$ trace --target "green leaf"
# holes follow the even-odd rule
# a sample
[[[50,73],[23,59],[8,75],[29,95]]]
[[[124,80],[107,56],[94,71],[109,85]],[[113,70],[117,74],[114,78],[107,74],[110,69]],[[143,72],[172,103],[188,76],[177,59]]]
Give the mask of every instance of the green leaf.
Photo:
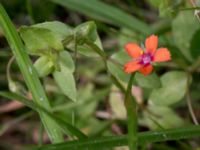
[[[74,62],[70,54],[68,53],[70,52],[64,51],[60,52],[59,55],[58,60],[61,66],[65,66],[69,71],[73,73],[75,71],[75,67]]]
[[[69,49],[74,50],[77,48],[77,51],[81,54],[87,56],[98,56],[91,48],[89,45],[85,44],[85,39],[86,39],[98,46],[98,48],[102,50],[103,49],[101,41],[97,32],[96,24],[92,21],[90,21],[83,23],[76,27],[73,31],[74,35],[72,36],[67,37],[64,41],[64,46]]]
[[[74,29],[77,37],[80,37],[84,39],[86,38],[92,42],[99,47],[99,49],[103,50],[103,47],[101,41],[97,32],[97,28],[95,23],[93,21],[89,21],[87,22],[86,22],[82,24],[81,24]],[[89,56],[97,56],[90,47],[87,47],[89,46],[85,44],[81,45],[82,44],[78,45],[78,51],[84,55]]]
[[[50,74],[50,72],[51,74],[54,68],[54,66],[53,62],[51,62],[47,56],[42,56],[38,58],[34,64],[34,66],[37,72],[40,77],[44,77]]]
[[[87,45],[88,44],[84,44],[82,45],[78,45],[77,48],[78,52],[83,55],[90,57],[98,57],[98,54],[95,53],[94,50],[92,50],[91,46]],[[97,47],[101,50],[103,50],[102,44],[98,34],[96,36],[98,37],[96,39],[93,43],[97,46],[99,46]]]
[[[91,48],[91,47],[85,44],[81,45],[78,45],[77,47],[77,51],[81,54],[88,57],[98,57],[98,54],[95,53]]]
[[[172,28],[174,40],[176,44],[180,50],[187,59],[191,61],[193,60],[191,56],[190,47],[190,42],[192,38],[195,33],[199,28],[199,23],[197,19],[194,15],[192,11],[181,11],[174,20],[172,24]]]
[[[25,27],[25,26],[20,28],[20,34],[22,38],[29,53],[35,55],[44,55],[48,54],[52,51],[60,51],[64,49],[62,43],[60,35],[55,32],[52,32],[51,30],[43,28],[33,27]]]
[[[190,47],[191,53],[193,58],[196,59],[200,56],[200,28],[194,35],[191,41]]]
[[[61,64],[60,67],[60,71],[54,71],[53,76],[59,88],[60,88],[64,95],[65,95],[73,101],[76,101],[76,89],[75,80],[73,74],[69,68],[68,67]]]
[[[147,76],[144,76],[144,75],[140,73],[136,73],[135,78],[135,79],[139,86],[146,88],[157,88],[161,87],[161,82],[158,76],[156,75],[158,74],[153,73]]]
[[[186,92],[187,86],[187,75],[185,72],[177,71],[170,71],[172,72],[165,73],[161,78],[162,88],[156,89],[154,89],[150,96],[150,100],[155,104],[157,105],[161,105],[166,106],[171,105],[181,100],[184,96]]]
[[[80,102],[81,104],[82,105],[78,105],[80,106],[75,108],[76,112],[76,113],[79,117],[79,119],[85,120],[85,117],[92,117],[92,115],[95,111],[96,108],[98,104],[98,100],[99,98],[95,92],[94,91],[94,85],[92,84],[88,84],[83,87],[81,87],[78,93],[78,94],[77,98],[78,96],[77,102]]]
[[[71,27],[61,22],[57,21],[52,21],[50,22],[46,22],[33,25],[32,27],[42,28],[50,30],[55,33],[59,35],[61,39],[62,40],[68,36],[74,33],[73,32],[73,31]]]
[[[152,30],[147,24],[134,17],[115,7],[111,5],[105,3],[99,0],[86,0],[82,1],[78,0],[50,0],[53,2],[61,5],[75,11],[85,14],[85,15],[111,24],[120,27],[124,27],[130,29],[134,31],[138,31],[145,34],[148,34],[153,31]]]
[[[144,112],[144,119],[145,125],[146,125],[151,129],[166,129],[171,128],[180,127],[184,125],[184,121],[181,118],[181,117],[176,114],[171,108],[164,106],[148,105],[148,110],[152,113],[146,112]]]
[[[94,41],[92,42],[96,41],[97,36],[96,25],[93,21],[89,21],[84,23],[83,23],[77,26],[74,30],[75,33],[78,39],[83,37],[87,38],[92,41]]]

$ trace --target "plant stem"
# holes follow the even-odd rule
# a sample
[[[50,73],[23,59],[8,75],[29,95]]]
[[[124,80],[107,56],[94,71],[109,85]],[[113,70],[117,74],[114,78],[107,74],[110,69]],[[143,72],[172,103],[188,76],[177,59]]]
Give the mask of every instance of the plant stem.
[[[199,125],[198,121],[196,117],[192,106],[192,104],[191,100],[192,102],[189,88],[190,82],[190,75],[188,72],[187,83],[187,91],[186,95],[187,103],[189,111],[190,114],[193,121],[195,125]]]
[[[125,90],[123,86],[117,79],[117,78],[110,73],[111,78],[114,84],[124,93],[125,93],[125,105],[128,117],[127,125],[128,129],[128,141],[130,150],[137,150],[137,105],[131,93],[132,85],[134,77],[134,75],[131,75],[128,85],[127,90]],[[102,59],[105,65],[107,71],[109,74],[109,71],[107,65],[107,57],[105,53],[94,44],[86,39],[85,42],[85,43],[93,49]]]
[[[188,93],[187,96],[187,103],[189,111],[190,114],[193,121],[195,125],[199,125],[199,124],[195,115],[193,108],[192,109],[191,98],[190,93]]]
[[[125,96],[125,105],[127,113],[127,117],[128,121],[127,120],[128,134],[128,142],[130,150],[137,150],[137,139],[138,141],[137,136],[137,105],[131,93],[133,80],[134,80],[134,75],[132,74],[129,81]]]

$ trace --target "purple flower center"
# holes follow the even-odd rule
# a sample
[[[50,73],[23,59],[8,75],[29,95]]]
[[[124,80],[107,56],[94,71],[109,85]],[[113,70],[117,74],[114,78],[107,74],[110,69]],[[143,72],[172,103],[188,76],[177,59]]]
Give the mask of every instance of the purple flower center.
[[[147,53],[145,53],[141,56],[141,60],[140,63],[144,65],[149,65],[151,63],[152,59],[152,58],[151,54]]]

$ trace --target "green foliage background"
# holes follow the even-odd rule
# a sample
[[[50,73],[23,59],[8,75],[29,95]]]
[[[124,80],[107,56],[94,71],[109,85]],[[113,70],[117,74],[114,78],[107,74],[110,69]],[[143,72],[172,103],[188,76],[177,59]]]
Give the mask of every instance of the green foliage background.
[[[2,119],[8,114],[11,121],[2,121],[0,132],[0,148],[5,149],[69,149],[109,149],[119,146],[128,146],[135,139],[139,149],[161,149],[171,150],[176,149],[199,149],[199,138],[192,138],[200,135],[200,128],[197,124],[200,112],[199,95],[200,37],[200,22],[195,14],[199,3],[194,6],[185,0],[157,0],[135,1],[127,0],[123,1],[105,0],[33,0],[11,1],[2,0],[0,15],[0,58],[1,62],[0,73],[0,94],[2,98],[0,104],[4,106],[7,100],[17,100],[26,106],[11,112],[1,112]],[[159,35],[159,47],[166,47],[171,51],[172,61],[155,65],[154,72],[148,76],[137,73],[133,76],[125,74],[122,66],[131,59],[124,50],[124,45],[128,42],[144,43],[146,37],[152,34]],[[29,132],[20,131],[20,139],[25,140],[25,143],[14,141],[12,146],[8,145],[9,136],[15,124],[19,125],[25,122]],[[129,109],[126,104],[132,97],[137,104],[138,115],[131,116],[135,103]],[[40,138],[37,139],[38,145],[32,140],[33,124]],[[134,125],[136,121],[139,133],[133,135],[128,131],[136,132],[129,126]],[[14,53],[16,61],[12,61],[12,66],[8,67],[9,62]],[[62,144],[44,145],[50,142],[55,143],[65,142]],[[50,137],[45,140],[41,137],[46,134]],[[11,139],[17,139],[16,133]],[[172,142],[161,142],[172,140]]]

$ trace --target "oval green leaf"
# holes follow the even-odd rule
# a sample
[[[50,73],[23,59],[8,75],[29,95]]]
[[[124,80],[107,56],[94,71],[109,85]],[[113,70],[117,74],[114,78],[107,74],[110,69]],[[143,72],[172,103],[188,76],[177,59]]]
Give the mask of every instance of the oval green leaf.
[[[25,26],[20,28],[20,34],[22,38],[29,53],[35,55],[47,55],[50,51],[54,50],[59,51],[64,49],[59,34],[57,34],[48,29],[41,28],[35,27],[25,27]]]
[[[189,49],[190,47],[190,42],[192,38],[195,33],[199,28],[199,23],[195,16],[194,15],[192,11],[181,11],[174,20],[172,24],[172,28],[174,39],[175,42],[177,46],[183,54],[188,60],[192,61],[191,53]]]
[[[76,89],[75,80],[73,74],[70,69],[63,65],[59,65],[62,67],[60,67],[60,71],[54,71],[53,76],[55,80],[55,81],[60,89],[61,89],[62,93],[67,96],[67,97],[73,101],[76,101]]]
[[[158,74],[153,73],[147,76],[144,76],[144,75],[140,73],[136,73],[135,75],[135,79],[139,86],[146,88],[151,88],[149,89],[154,88],[160,88],[161,86],[161,82],[158,76],[156,75]]]
[[[183,98],[186,92],[187,86],[187,75],[185,72],[177,71],[170,71],[172,72],[165,73],[161,78],[162,88],[156,89],[154,89],[150,96],[150,101],[157,105],[161,105],[166,106],[171,105],[178,102],[179,101]]]

